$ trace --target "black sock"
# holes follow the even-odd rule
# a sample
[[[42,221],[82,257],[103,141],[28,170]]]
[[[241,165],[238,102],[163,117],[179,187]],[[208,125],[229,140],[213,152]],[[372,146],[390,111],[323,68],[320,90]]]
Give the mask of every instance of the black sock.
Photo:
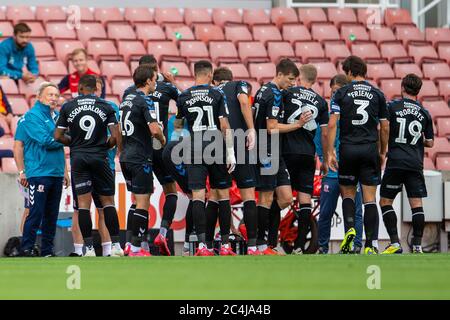
[[[349,198],[345,198],[342,202],[342,207],[344,222],[344,228],[346,233],[350,228],[354,228],[355,226],[354,218],[356,209],[355,208],[355,203],[353,199]]]
[[[230,200],[220,200],[219,203],[219,221],[221,238],[222,244],[226,244],[229,242],[229,238],[231,226],[231,209]]]
[[[79,213],[78,218],[79,222],[79,226],[86,246],[91,246],[93,245],[92,232],[92,221],[89,209],[79,209],[78,211]]]
[[[105,206],[103,209],[104,216],[105,220],[105,224],[107,228],[111,238],[112,243],[116,243],[120,241],[119,232],[120,228],[119,223],[117,212],[115,206],[111,205],[113,206]]]
[[[193,200],[193,205],[192,209],[193,215],[194,228],[195,228],[198,238],[199,242],[205,243],[206,221],[205,206],[204,201],[198,200]]]
[[[297,211],[298,223],[298,230],[296,242],[296,247],[300,247],[302,251],[305,251],[305,246],[307,238],[307,234],[309,233],[311,221],[311,210],[312,212],[311,204],[300,204],[300,207],[298,213]]]
[[[136,204],[132,204],[129,209],[127,216],[126,242],[131,242],[132,236],[133,236],[132,225],[132,219],[134,212],[136,208]]]
[[[136,247],[140,247],[141,243],[144,239],[147,232],[148,226],[148,211],[144,209],[135,209],[135,211],[133,215],[133,223],[132,227],[133,235],[131,243]]]
[[[161,227],[168,229],[169,229],[174,217],[176,210],[177,202],[178,198],[177,194],[169,194],[165,196],[165,201],[163,209],[163,214],[161,223]]]
[[[186,211],[185,222],[186,227],[185,230],[186,230],[185,235],[185,242],[189,242],[189,237],[190,235],[193,231],[193,224],[192,209],[193,203],[192,205],[192,200],[190,200]]]
[[[364,226],[366,237],[365,247],[372,247],[373,245],[373,240],[378,240],[374,238],[375,232],[375,228],[377,224],[377,220],[379,219],[377,207],[375,203],[366,203],[368,204],[364,204]]]
[[[212,248],[213,246],[214,237],[215,229],[217,222],[219,211],[219,203],[215,201],[209,200],[208,200],[205,211],[206,213],[206,225],[205,240],[208,247],[208,248]]]
[[[400,243],[398,235],[397,226],[397,217],[393,207],[391,205],[387,205],[382,207],[381,208],[383,219],[386,229],[390,237],[391,244],[392,243]]]
[[[270,208],[268,208],[261,206],[257,206],[258,222],[257,241],[257,245],[262,245],[267,244],[268,229]]]
[[[243,214],[245,226],[246,227],[248,240],[247,243],[249,247],[254,246],[256,246],[257,231],[258,225],[258,220],[256,202],[253,200],[249,200],[244,202],[243,207]]]
[[[281,209],[278,204],[278,203],[275,199],[272,203],[270,210],[269,216],[268,237],[268,245],[274,248],[277,246],[278,240],[279,228],[281,217],[280,213]]]
[[[423,207],[419,207],[417,208],[413,208],[412,211],[413,236],[412,241],[412,245],[420,246],[421,244],[425,223],[425,219]]]

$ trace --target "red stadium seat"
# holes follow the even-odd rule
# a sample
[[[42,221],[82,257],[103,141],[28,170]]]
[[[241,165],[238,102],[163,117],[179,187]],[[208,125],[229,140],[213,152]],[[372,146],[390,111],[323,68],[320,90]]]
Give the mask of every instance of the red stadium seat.
[[[187,25],[191,25],[197,23],[212,23],[212,18],[210,12],[205,8],[185,8],[184,13],[184,18],[185,22]]]
[[[440,42],[450,42],[450,29],[448,28],[426,28],[425,31],[425,36],[427,41],[431,41],[433,45],[434,46],[435,46]]]
[[[444,137],[450,136],[450,117],[445,117],[447,118],[440,118],[436,120],[437,128],[438,132],[438,136],[442,137],[446,136]]]
[[[127,7],[124,12],[124,16],[125,20],[130,22],[134,25],[135,23],[146,22],[152,22],[154,21],[153,12],[148,9],[150,8],[144,7]]]
[[[55,60],[55,53],[53,48],[50,42],[46,40],[33,40],[32,43],[35,50],[36,57],[37,57],[39,61],[46,60]]]
[[[156,23],[160,25],[167,23],[170,23],[183,24],[184,20],[184,19],[179,9],[180,8],[155,8],[154,18]]]
[[[225,37],[222,28],[216,25],[210,24],[199,24],[195,25],[195,37],[196,39],[204,42],[215,41],[221,41],[225,39]]]
[[[78,40],[54,40],[53,42],[56,55],[57,59],[66,62],[70,56],[73,51],[74,50],[80,48],[84,48],[83,44]]]
[[[247,24],[250,26],[252,26],[256,24],[270,24],[271,20],[265,9],[244,9],[243,14],[243,23]]]
[[[183,91],[195,85],[195,80],[192,78],[185,78],[181,79],[178,79],[177,82],[177,86],[179,89],[179,90]]]
[[[123,94],[126,89],[133,83],[133,79],[131,78],[114,78],[115,79],[112,79],[111,85],[112,93],[115,95],[119,95],[117,96],[122,97]]]
[[[13,21],[13,25],[20,21],[23,20],[35,20],[35,14],[32,10],[30,6],[27,6],[23,5],[21,6],[8,6],[6,9],[6,15],[7,19]]]
[[[111,82],[112,78],[115,77],[131,77],[131,73],[128,66],[125,62],[121,61],[102,61],[100,64],[101,74],[106,77],[109,82]]]
[[[293,43],[296,41],[308,41],[312,39],[311,35],[308,29],[303,25],[289,24],[287,25],[283,25],[282,30],[282,32],[283,40],[292,42]]]
[[[2,158],[1,164],[2,166],[2,172],[7,173],[17,173],[18,171],[14,158]]]
[[[446,101],[450,101],[450,79],[445,79],[441,80],[438,80],[438,84],[440,95],[444,97]]]
[[[439,58],[443,60],[447,61],[447,63],[450,63],[450,42],[448,43],[443,43],[438,45],[438,50]]]
[[[379,64],[368,64],[367,67],[367,77],[371,79],[374,79],[377,83],[380,79],[385,78],[393,78],[395,77],[394,72],[391,67],[390,64],[386,63],[381,63]]]
[[[209,53],[205,43],[204,43],[200,41],[180,41],[180,55],[189,59],[199,60],[200,59],[208,59],[209,57]]]
[[[26,21],[27,25],[29,26],[32,31],[31,32],[31,38],[39,38],[46,37],[47,35],[45,30],[41,22],[39,21]]]
[[[5,119],[1,118],[0,119],[0,129],[1,127],[4,131],[4,134],[9,135],[11,134],[11,129]]]
[[[15,136],[16,131],[18,123],[18,122],[20,118],[19,116],[14,116],[11,122],[11,132],[12,136]]]
[[[53,39],[57,38],[58,39],[69,39],[73,40],[77,39],[77,35],[75,31],[75,29],[69,28],[68,27],[66,22],[48,22],[46,25],[46,34]]]
[[[126,22],[109,22],[111,23],[107,23],[107,35],[109,39],[118,40],[134,40],[136,39],[136,35],[132,27]]]
[[[272,25],[256,25],[254,26],[253,27],[253,39],[256,41],[260,41],[264,43],[266,43],[269,41],[281,41],[282,39],[279,29],[276,26]]]
[[[380,46],[381,56],[384,58],[388,59],[389,62],[403,61],[407,62],[408,61],[412,61],[405,49],[401,43],[382,43]]]
[[[66,14],[61,6],[38,6],[37,5],[35,15],[36,13],[36,19],[39,20],[43,21],[45,23],[50,20],[58,20],[65,21],[66,19]]]
[[[329,59],[335,63],[338,61],[343,60],[349,56],[351,55],[350,50],[349,50],[347,45],[343,43],[337,42],[328,42],[330,43],[325,43],[325,54]]]
[[[121,21],[125,20],[119,8],[115,7],[105,8],[102,7],[98,7],[94,9],[94,16],[96,21],[100,22],[104,25],[105,25],[109,22],[116,21]]]
[[[0,39],[13,36],[13,26],[11,22],[7,21],[0,21],[0,30],[2,31],[2,35],[1,35]]]
[[[322,23],[318,24],[316,23],[311,25],[311,34],[313,39],[321,42],[329,40],[339,40],[340,36],[337,27],[332,24],[324,24]]]
[[[431,79],[431,80],[435,80],[439,78],[445,78],[450,79],[450,68],[448,64],[446,63],[424,63],[422,66],[423,72],[425,77]]]
[[[240,60],[236,48],[232,42],[226,41],[211,41],[209,44],[209,50],[211,58],[213,62],[217,63],[221,61],[234,62],[239,62]]]
[[[240,41],[252,41],[253,39],[252,35],[246,26],[242,25],[234,25],[232,26],[226,26],[225,29],[225,36],[226,40],[233,41],[235,44]]]
[[[195,38],[191,28],[185,25],[174,25],[169,24],[167,25],[166,26],[166,35],[167,39],[174,41],[183,40],[195,40]]]
[[[229,68],[232,72],[235,79],[246,79],[250,78],[249,72],[248,71],[244,64],[239,63],[237,64],[222,64],[221,66]]]
[[[409,11],[406,9],[402,9],[398,8],[400,9],[386,9],[385,12],[384,21],[385,19],[385,24],[389,27],[391,27],[397,24],[413,24]]]
[[[29,106],[26,100],[23,96],[14,96],[12,97],[8,97],[8,100],[10,104],[13,111],[13,114],[19,115],[23,115],[25,113],[29,110]]]
[[[327,17],[323,9],[321,8],[299,8],[298,11],[299,21],[301,22],[308,27],[312,24],[310,23],[319,22],[328,22]]]
[[[242,23],[242,17],[239,12],[238,9],[232,8],[214,8],[212,14],[214,24],[221,26],[223,26],[230,23],[238,24]]]
[[[411,42],[418,42],[425,41],[425,34],[420,31],[421,30],[414,26],[403,25],[401,25],[396,27],[396,35],[397,39],[402,41],[404,45],[405,45]]]
[[[360,25],[352,24],[343,24],[341,28],[341,39],[346,41],[347,45],[355,41],[368,41],[369,39],[369,35],[367,32],[365,27]]]
[[[68,72],[66,67],[64,63],[58,60],[54,60],[56,61],[41,61],[39,62],[40,70],[40,74],[44,76],[57,75],[66,75]]]
[[[435,161],[438,154],[449,154],[450,152],[450,144],[449,140],[445,137],[436,137],[434,140],[434,146],[431,148],[426,148],[425,151],[428,155],[428,157],[432,159],[432,161]]]
[[[353,43],[351,47],[352,50],[352,54],[360,57],[365,60],[370,59],[375,59],[379,60],[381,57],[381,55],[376,44],[372,43]]]
[[[0,77],[0,86],[6,95],[7,94],[17,94],[19,93],[18,88],[16,82],[12,79],[4,77]]]
[[[128,62],[132,59],[139,59],[139,58],[147,53],[145,48],[141,41],[135,40],[124,40],[118,42],[118,53],[123,56],[125,61]]]
[[[264,46],[261,42],[239,42],[238,45],[238,52],[241,59],[245,64],[246,61],[251,62],[265,62],[269,60],[268,57],[267,52]]]
[[[424,107],[428,110],[433,118],[434,119],[444,117],[450,117],[450,109],[448,105],[445,101],[441,100],[433,101],[428,101],[424,100],[423,103]]]
[[[334,64],[335,63],[327,62],[314,62],[313,64],[317,69],[317,78],[320,79],[329,79],[333,77],[338,73]]]
[[[436,159],[436,166],[437,170],[450,171],[450,156],[438,156]]]
[[[433,161],[430,158],[426,157],[424,159],[424,169],[427,170],[436,170],[436,168]]]
[[[0,20],[5,20],[6,18],[6,16],[4,8],[0,8]]]
[[[179,77],[191,77],[191,72],[188,66],[183,62],[175,62],[163,61],[161,64],[161,70],[164,72],[170,72],[176,76]]]
[[[92,9],[88,7],[78,7],[80,11],[81,21],[95,21],[94,13]],[[70,8],[69,6],[67,13],[68,15],[73,14],[77,12],[75,8]]]
[[[251,63],[250,62],[249,67],[250,76],[257,79],[257,81],[262,82],[270,81],[274,76],[276,73],[276,67],[274,63]]]
[[[298,21],[297,15],[294,9],[293,8],[281,7],[276,7],[271,9],[271,22],[278,26],[280,26],[284,24],[293,23],[297,23]]]
[[[87,48],[88,53],[93,56],[95,60],[103,59],[108,58],[116,58],[118,57],[118,53],[113,41],[111,40],[91,40],[93,41],[88,41]]]
[[[432,80],[423,80],[423,82],[421,90],[418,96],[418,97],[420,100],[425,99],[437,99],[435,98],[439,96],[439,91],[435,84]]]
[[[295,58],[295,54],[293,49],[290,43],[288,42],[268,42],[267,47],[268,54],[272,62],[277,63],[280,59],[281,58]]]
[[[339,26],[344,23],[357,23],[357,18],[353,9],[349,8],[329,8],[328,11],[328,20],[333,23],[337,26]]]
[[[398,78],[402,78],[411,73],[415,74],[420,77],[422,78],[423,76],[422,70],[420,68],[417,64],[413,63],[395,63],[394,66],[395,77]]]
[[[5,136],[1,137],[0,138],[0,150],[13,150],[14,142],[14,138]]]
[[[384,79],[380,80],[380,87],[381,91],[386,95],[387,100],[393,100],[393,99],[401,97],[401,79]]]
[[[181,56],[180,55],[179,51],[175,43],[171,41],[149,41],[147,44],[147,50],[149,54],[153,54],[158,61],[160,61],[163,56],[177,57]]]
[[[131,74],[134,74],[134,72],[139,65],[139,61],[133,60],[131,60],[130,63],[130,68]]]
[[[78,38],[82,43],[86,46],[89,40],[94,38],[99,39],[105,39],[108,37],[104,28],[100,23],[96,22],[85,22],[80,24],[80,29],[77,30]]]
[[[295,53],[298,58],[301,58],[304,63],[307,63],[309,60],[314,59],[325,59],[325,54],[320,43],[313,41],[307,42],[309,41],[304,41],[306,42],[296,42],[295,45]]]
[[[166,40],[166,36],[163,30],[160,26],[155,24],[141,23],[137,23],[136,26],[136,34],[138,39],[143,40],[144,44],[145,47],[150,39],[152,41],[159,40]]]
[[[384,22],[384,17],[381,12],[382,11],[378,8],[369,7],[367,8],[358,8],[357,10],[357,14],[358,22],[359,22],[365,25],[370,29],[374,29],[371,27],[379,26],[383,24]]]
[[[21,80],[19,80],[19,93],[24,95],[27,100],[31,97],[37,94],[38,89],[42,82],[47,81],[42,77],[38,77],[34,82],[28,85],[26,84]]]
[[[397,40],[391,28],[386,27],[382,27],[370,29],[369,33],[371,42],[372,41],[374,41],[379,45],[383,42],[389,41],[393,41]]]
[[[413,57],[416,63],[421,63],[427,61],[434,61],[439,58],[438,57],[436,50],[430,45],[409,45],[409,55]]]

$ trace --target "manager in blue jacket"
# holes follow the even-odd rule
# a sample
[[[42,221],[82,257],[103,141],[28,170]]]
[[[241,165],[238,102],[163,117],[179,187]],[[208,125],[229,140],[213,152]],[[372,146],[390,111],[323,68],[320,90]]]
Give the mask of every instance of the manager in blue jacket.
[[[0,76],[7,76],[12,79],[17,80],[21,79],[27,84],[35,81],[39,73],[38,64],[36,57],[34,48],[30,41],[31,31],[30,27],[24,23],[19,23],[14,26],[14,36],[6,39],[0,43]]]
[[[31,256],[36,237],[37,230],[41,225],[42,235],[41,256],[53,256],[53,245],[56,229],[56,225],[62,192],[63,183],[68,186],[69,181],[65,172],[65,158],[63,146],[52,138],[55,127],[54,109],[59,98],[59,91],[56,85],[44,81],[40,86],[37,97],[38,99],[31,110],[26,113],[19,121],[14,140],[23,142],[23,161],[16,155],[16,161],[20,176],[20,183],[24,186],[29,188],[29,196],[30,212],[25,222],[21,247],[22,256]]]

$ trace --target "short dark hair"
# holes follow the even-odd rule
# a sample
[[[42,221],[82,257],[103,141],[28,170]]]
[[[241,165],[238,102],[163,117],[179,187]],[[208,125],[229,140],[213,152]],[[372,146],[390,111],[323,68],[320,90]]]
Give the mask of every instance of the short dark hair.
[[[207,73],[212,71],[213,68],[212,63],[206,60],[199,60],[201,61],[197,61],[194,65],[194,72],[195,76],[197,76],[202,73]]]
[[[139,60],[139,65],[146,64],[156,64],[157,66],[157,61],[154,55],[153,54],[149,54],[147,55],[143,55]]]
[[[287,75],[292,74],[296,77],[300,76],[299,75],[299,70],[295,63],[291,60],[287,58],[283,59],[281,59],[276,66],[276,74],[281,73],[284,75]]]
[[[133,74],[133,79],[134,83],[137,88],[141,88],[145,86],[148,79],[152,80],[155,74],[155,71],[148,64],[144,64],[137,67]]]
[[[225,67],[219,67],[214,70],[213,77],[213,81],[219,82],[224,81],[231,81],[233,80],[233,76],[232,72],[229,68]]]
[[[347,75],[350,71],[354,77],[360,76],[365,77],[367,73],[367,66],[366,64],[360,57],[356,56],[349,56],[344,60],[342,64],[342,68]]]
[[[401,86],[407,94],[414,96],[418,95],[421,89],[422,85],[422,81],[420,77],[415,74],[410,73],[405,76],[402,80]]]
[[[330,84],[330,88],[334,86],[335,85],[339,85],[337,86],[342,87],[348,84],[349,82],[347,76],[343,74],[337,74],[339,75],[335,75],[332,79],[331,77]]]
[[[14,29],[14,35],[17,35],[19,33],[25,33],[30,32],[32,31],[30,27],[25,23],[22,22],[15,25],[13,31]]]
[[[97,77],[96,75],[86,74],[82,76],[81,77],[79,81],[79,88],[81,88],[85,89],[89,91],[96,91],[97,85],[96,87],[97,81]]]

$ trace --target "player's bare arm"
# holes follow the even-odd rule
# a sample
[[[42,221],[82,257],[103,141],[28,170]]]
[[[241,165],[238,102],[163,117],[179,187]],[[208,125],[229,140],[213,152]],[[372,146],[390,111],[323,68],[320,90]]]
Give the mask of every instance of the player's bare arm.
[[[337,171],[338,167],[335,151],[334,153],[334,147],[336,136],[337,128],[337,124],[339,120],[339,114],[331,114],[329,120],[327,133],[328,137],[327,147],[326,150],[324,145],[324,150],[328,151],[323,153],[328,155],[325,157],[327,158],[328,168],[330,168],[335,171]]]
[[[160,125],[156,122],[153,122],[149,124],[149,128],[152,135],[154,137],[163,145],[167,144],[166,143],[166,140]]]
[[[116,146],[120,135],[119,128],[117,124],[112,124],[108,126],[111,134],[107,142],[107,145],[109,149],[110,149]]]
[[[251,107],[249,103],[248,95],[244,94],[240,94],[238,97],[239,102],[241,107],[241,111],[244,118],[246,124],[249,130],[249,134],[247,138],[247,148],[250,150],[254,149],[256,136],[255,132],[253,120],[253,112]]]
[[[219,119],[220,123],[220,127],[226,144],[226,162],[228,166],[228,169],[229,173],[233,172],[236,164],[236,160],[234,152],[234,148],[233,137],[232,131],[230,129],[230,125],[228,119],[224,117],[223,117]]]
[[[54,134],[54,139],[59,142],[66,146],[69,146],[71,143],[71,138],[70,136],[66,134],[66,129],[60,128],[56,128]]]

